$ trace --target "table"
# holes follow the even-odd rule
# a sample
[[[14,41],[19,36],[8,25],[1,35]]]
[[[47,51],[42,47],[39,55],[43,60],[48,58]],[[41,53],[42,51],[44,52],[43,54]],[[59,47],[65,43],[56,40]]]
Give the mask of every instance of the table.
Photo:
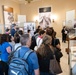
[[[70,62],[69,60],[70,64],[69,62],[70,70],[70,75],[72,75],[72,69],[76,63],[76,46],[71,46],[70,49],[69,58]]]

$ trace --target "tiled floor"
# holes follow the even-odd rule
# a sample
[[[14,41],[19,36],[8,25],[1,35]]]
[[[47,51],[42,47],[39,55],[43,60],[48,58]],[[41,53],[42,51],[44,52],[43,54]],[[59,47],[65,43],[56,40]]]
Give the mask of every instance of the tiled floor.
[[[61,47],[63,55],[63,57],[61,59],[61,66],[63,71],[64,72],[58,75],[71,75],[69,73],[69,69],[68,60],[68,56],[66,52],[65,53],[65,48],[69,47],[68,46],[67,41],[66,43],[62,43],[61,41]]]

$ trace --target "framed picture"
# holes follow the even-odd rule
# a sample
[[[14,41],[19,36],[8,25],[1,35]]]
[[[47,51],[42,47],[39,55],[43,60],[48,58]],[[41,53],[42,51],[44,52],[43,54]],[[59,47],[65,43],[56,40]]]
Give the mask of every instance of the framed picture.
[[[3,10],[4,22],[5,28],[10,28],[10,26],[14,21],[13,8],[12,7],[4,6],[5,5],[2,6]]]
[[[31,36],[35,35],[34,34],[35,29],[36,31],[36,26],[35,22],[28,22],[24,23],[24,33],[27,33],[28,30],[32,31],[31,32]]]
[[[43,8],[39,8],[39,24],[42,28],[43,29],[51,25],[51,7],[45,7]]]
[[[65,25],[69,31],[69,36],[74,35],[75,35],[75,31],[74,26],[76,24],[75,15],[75,10],[69,10],[71,11],[67,11],[66,14],[66,25]],[[70,15],[71,15],[71,16],[70,17]]]

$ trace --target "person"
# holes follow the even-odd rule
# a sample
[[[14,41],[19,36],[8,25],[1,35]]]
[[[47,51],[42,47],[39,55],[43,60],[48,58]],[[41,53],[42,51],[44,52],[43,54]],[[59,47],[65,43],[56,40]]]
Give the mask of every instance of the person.
[[[14,45],[14,50],[18,49],[16,48],[20,49],[21,47],[20,47],[21,45],[20,40],[20,36],[18,32],[16,32],[14,36],[15,46]],[[18,48],[19,46],[20,48]]]
[[[14,40],[14,36],[13,38],[10,34],[8,38],[9,39],[9,43],[12,47],[12,52],[14,49],[15,44]]]
[[[76,28],[76,22],[74,25],[74,28]]]
[[[8,34],[10,34],[10,29],[7,28],[5,33]]]
[[[22,30],[18,30],[20,31],[18,32],[21,37],[23,34],[24,34]]]
[[[35,52],[32,52],[29,56],[27,60],[27,62],[29,65],[29,71],[30,75],[39,75],[39,68],[37,56]],[[20,50],[19,49],[20,53],[20,57],[22,57],[26,52],[30,50],[30,48],[29,48],[31,44],[31,38],[29,34],[25,34],[21,36],[20,41],[20,42],[22,46]]]
[[[55,47],[55,54],[57,62],[60,64],[60,59],[63,55],[61,51],[61,48],[60,41],[56,36],[56,32],[54,30],[52,42],[52,46]]]
[[[61,32],[62,34],[62,42],[66,43],[66,41],[67,33],[68,33],[66,29],[66,26],[64,26]]]
[[[1,47],[3,48],[1,49],[1,61],[0,62],[1,69],[2,71],[0,71],[0,72],[2,72],[2,75],[8,75],[8,65],[7,65],[7,62],[8,62],[8,56],[9,56],[9,54],[11,53],[12,49],[11,45],[9,44],[9,42],[8,42],[8,35],[7,34],[4,34],[1,36]],[[1,74],[1,73],[0,74]]]
[[[10,35],[14,37],[15,32],[16,34],[16,24],[12,24],[12,28],[10,33],[12,34]]]
[[[50,64],[50,60],[54,59],[54,56],[53,55],[51,43],[52,43],[52,37],[48,35],[46,35],[43,40],[42,44],[41,45],[38,49],[37,51],[38,59],[39,63],[40,75],[55,75],[50,72],[49,71]]]
[[[45,35],[45,31],[43,30],[42,29],[39,33],[39,35],[36,41],[37,47],[41,47],[40,46],[42,43],[43,39]]]
[[[31,30],[28,30],[27,33],[31,36],[29,37],[33,37],[31,35]]]
[[[50,36],[53,36],[54,31],[53,27],[47,27],[46,30],[46,34]]]
[[[39,32],[41,30],[42,30],[41,26],[38,26],[38,27],[34,33],[35,34]]]

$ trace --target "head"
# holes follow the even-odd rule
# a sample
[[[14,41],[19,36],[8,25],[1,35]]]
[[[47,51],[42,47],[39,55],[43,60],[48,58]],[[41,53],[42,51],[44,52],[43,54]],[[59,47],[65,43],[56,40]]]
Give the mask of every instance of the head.
[[[10,31],[10,28],[9,30],[7,27],[6,32],[8,32],[9,35]]]
[[[9,35],[7,34],[2,34],[1,39],[1,44],[5,42],[8,42],[10,40],[8,39]]]
[[[41,29],[40,25],[39,27],[38,25],[38,29]]]
[[[21,30],[20,29],[18,33],[22,36],[23,35],[23,31]]]
[[[54,30],[53,35],[53,36],[51,37],[56,38],[56,34],[57,34]]]
[[[31,45],[31,38],[29,34],[25,34],[21,36],[20,41],[22,46],[25,46],[30,47]]]
[[[50,53],[52,53],[50,48],[50,44],[52,40],[52,38],[50,36],[46,35],[43,39],[43,41],[42,45],[38,48],[37,53],[41,56],[47,59],[49,59],[50,55]]]
[[[10,43],[11,42],[14,41],[14,37],[10,35],[9,35],[8,39]]]
[[[16,28],[16,24],[14,24],[16,23],[12,24],[12,26],[15,30]]]
[[[52,37],[48,35],[46,35],[43,39],[43,40],[42,44],[49,45],[51,45],[52,41]]]
[[[19,33],[15,33],[14,38],[15,43],[19,43],[20,42],[20,38]]]
[[[32,30],[28,30],[28,33],[32,32],[30,31]]]
[[[46,34],[44,30],[40,30],[39,35],[43,38],[44,38]]]
[[[63,29],[66,29],[66,26],[64,26]]]

